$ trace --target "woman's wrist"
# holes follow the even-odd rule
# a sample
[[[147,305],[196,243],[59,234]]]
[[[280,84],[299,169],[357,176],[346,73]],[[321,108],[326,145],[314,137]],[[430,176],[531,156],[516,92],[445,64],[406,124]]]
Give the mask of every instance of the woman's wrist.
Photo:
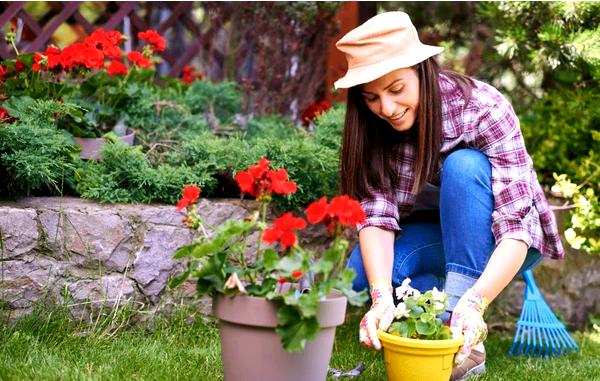
[[[390,280],[383,278],[379,278],[370,282],[370,293],[373,304],[377,303],[383,299],[389,299],[393,300],[392,291],[393,293],[393,288]]]

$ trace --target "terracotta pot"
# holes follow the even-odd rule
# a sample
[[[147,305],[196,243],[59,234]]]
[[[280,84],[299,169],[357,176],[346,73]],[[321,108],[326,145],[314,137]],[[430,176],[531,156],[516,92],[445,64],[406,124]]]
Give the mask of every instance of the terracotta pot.
[[[464,339],[432,340],[420,340],[402,337],[389,334],[380,330],[377,333],[382,345],[384,353],[384,360],[387,376],[389,381],[412,381],[417,380],[440,381],[448,381],[452,372],[454,357],[459,348],[463,343]]]
[[[81,147],[80,158],[83,159],[99,160],[101,157],[101,148],[105,141],[103,138],[83,138],[75,137],[74,139],[76,143]],[[127,129],[127,134],[119,137],[121,141],[130,146],[133,145],[135,136],[135,131],[131,129]]]
[[[276,305],[266,299],[242,295],[230,296],[217,295],[213,300],[213,310],[216,317],[220,319],[221,347],[225,381],[246,381],[250,380],[271,381],[322,381],[326,378],[333,347],[336,326],[344,323],[347,299],[338,291],[334,291],[324,300],[320,302],[317,316],[321,329],[315,340],[306,343],[305,351],[301,353],[291,353],[284,350],[281,343],[281,337],[274,331],[278,323]]]

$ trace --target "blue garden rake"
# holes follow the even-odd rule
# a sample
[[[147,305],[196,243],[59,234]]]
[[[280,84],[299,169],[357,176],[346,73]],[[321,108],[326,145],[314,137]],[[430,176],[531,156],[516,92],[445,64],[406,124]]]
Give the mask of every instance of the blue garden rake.
[[[523,274],[526,285],[523,305],[520,317],[517,323],[517,328],[511,348],[509,350],[509,355],[516,356],[522,355],[537,356],[557,356],[573,351],[578,351],[578,346],[567,331],[563,323],[559,321],[550,307],[545,301],[535,282],[533,274],[531,270],[527,270]]]

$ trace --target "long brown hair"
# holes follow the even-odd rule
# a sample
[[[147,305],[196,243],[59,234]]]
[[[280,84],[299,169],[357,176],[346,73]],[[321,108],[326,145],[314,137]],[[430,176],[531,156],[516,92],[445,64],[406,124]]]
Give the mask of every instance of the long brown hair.
[[[421,191],[423,185],[435,175],[442,139],[442,106],[439,82],[439,76],[441,72],[459,85],[466,103],[470,97],[473,83],[470,78],[455,72],[442,71],[434,57],[415,65],[419,78],[419,104],[415,125],[406,132],[397,132],[388,123],[371,112],[365,102],[358,85],[349,89],[348,94],[341,152],[340,185],[341,192],[355,198],[361,199],[369,194],[369,187],[385,192],[391,191],[398,178],[393,160],[398,144],[405,142],[414,144],[416,152],[414,167],[415,179],[412,190],[415,194]]]

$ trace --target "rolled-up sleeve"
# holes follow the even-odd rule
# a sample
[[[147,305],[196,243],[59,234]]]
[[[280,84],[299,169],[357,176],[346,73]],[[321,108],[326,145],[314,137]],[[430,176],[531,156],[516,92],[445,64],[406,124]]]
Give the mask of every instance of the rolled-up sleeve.
[[[492,230],[497,243],[507,238],[521,240],[531,247],[532,241],[532,225],[535,219],[533,203],[532,175],[535,176],[531,160],[526,150],[518,119],[510,103],[498,94],[498,103],[483,109],[480,115],[475,141],[477,148],[487,156],[492,168],[492,184],[494,199],[494,210],[492,214]]]
[[[365,212],[366,216],[365,222],[357,224],[357,232],[368,226],[374,226],[393,231],[399,232],[401,229],[399,225],[399,212],[397,202],[394,196],[390,194],[386,194],[379,192],[371,191],[371,195],[361,200],[361,205]]]

